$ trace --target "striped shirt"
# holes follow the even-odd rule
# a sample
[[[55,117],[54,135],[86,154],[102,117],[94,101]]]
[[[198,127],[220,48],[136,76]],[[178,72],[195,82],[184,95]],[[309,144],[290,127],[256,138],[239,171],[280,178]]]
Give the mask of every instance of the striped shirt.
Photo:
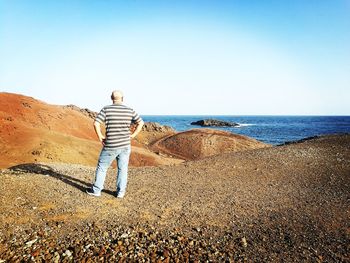
[[[137,123],[142,120],[138,114],[132,109],[124,105],[120,104],[113,104],[104,107],[98,114],[95,120],[100,123],[105,123],[106,129],[106,133],[105,148],[114,149],[125,147],[130,145],[130,129],[131,123]]]

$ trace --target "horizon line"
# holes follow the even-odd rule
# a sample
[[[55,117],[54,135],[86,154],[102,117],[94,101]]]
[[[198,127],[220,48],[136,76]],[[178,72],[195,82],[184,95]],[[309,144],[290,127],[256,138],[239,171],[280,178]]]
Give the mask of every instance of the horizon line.
[[[223,116],[232,117],[251,116],[255,116],[270,117],[268,116],[275,117],[297,117],[301,116],[306,117],[350,117],[350,115],[338,115],[334,114],[330,115],[307,114],[237,114],[233,115],[227,114],[139,114],[142,116],[185,116],[189,117],[196,116]]]

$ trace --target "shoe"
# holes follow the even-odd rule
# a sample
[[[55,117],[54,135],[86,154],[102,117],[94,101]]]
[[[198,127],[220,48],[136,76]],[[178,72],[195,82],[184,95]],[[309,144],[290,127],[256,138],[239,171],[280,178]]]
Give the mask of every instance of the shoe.
[[[117,194],[116,197],[121,199],[125,197],[124,196],[123,194]]]
[[[96,193],[91,189],[86,189],[86,193],[90,195],[98,197],[101,196],[101,193]]]

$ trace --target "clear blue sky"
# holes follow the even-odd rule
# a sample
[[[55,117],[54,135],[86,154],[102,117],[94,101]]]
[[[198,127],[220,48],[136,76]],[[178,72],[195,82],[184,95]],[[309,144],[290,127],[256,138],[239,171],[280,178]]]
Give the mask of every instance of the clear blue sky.
[[[34,97],[53,104],[74,104],[97,111],[103,106],[110,103],[109,98],[112,89],[122,89],[125,94],[125,102],[142,114],[211,114],[240,115],[245,114],[300,115],[350,115],[350,1],[346,0],[236,1],[193,1],[91,0],[24,1],[10,0],[0,0],[0,91],[19,93]]]

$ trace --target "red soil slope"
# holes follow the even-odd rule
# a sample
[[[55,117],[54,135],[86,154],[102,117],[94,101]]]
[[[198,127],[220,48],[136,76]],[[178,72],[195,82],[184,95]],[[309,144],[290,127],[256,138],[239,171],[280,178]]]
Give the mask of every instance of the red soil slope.
[[[1,157],[0,162],[0,168],[4,168],[23,163],[42,162],[57,162],[81,164],[95,166],[101,146],[97,140],[93,128],[93,119],[86,114],[82,113],[77,107],[51,105],[26,96],[8,93],[0,93],[0,153]],[[133,149],[130,161],[131,166],[159,165],[179,162],[159,156],[145,148],[142,144],[133,141]]]
[[[178,133],[177,134],[168,136],[158,141],[152,145],[152,149],[166,154],[187,160],[195,160],[214,155],[231,152],[235,152],[268,147],[268,145],[248,137],[219,130],[209,129],[195,129]]]

